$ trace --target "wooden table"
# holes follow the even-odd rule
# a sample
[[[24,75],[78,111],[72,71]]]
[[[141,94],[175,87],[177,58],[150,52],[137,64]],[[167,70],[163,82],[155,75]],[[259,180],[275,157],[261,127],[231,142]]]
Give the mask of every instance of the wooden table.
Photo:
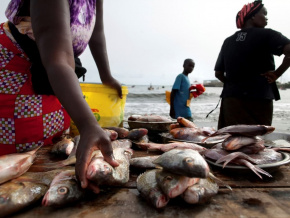
[[[40,202],[16,214],[12,217],[26,218],[37,217],[69,217],[82,218],[99,217],[103,218],[112,217],[116,218],[147,217],[213,217],[217,218],[232,217],[280,217],[290,218],[290,164],[281,166],[277,171],[271,173],[273,178],[264,177],[262,180],[252,173],[244,174],[240,174],[227,173],[220,169],[212,168],[214,174],[232,187],[234,191],[230,191],[221,184],[218,194],[212,198],[210,202],[200,205],[191,205],[186,203],[180,198],[171,199],[168,205],[162,209],[155,209],[142,198],[136,188],[136,179],[140,172],[131,171],[131,179],[124,187],[116,188],[109,188],[97,195],[89,196],[85,199],[72,205],[60,208],[50,208],[42,207]],[[134,156],[143,156],[149,154],[143,151],[136,151]],[[153,152],[149,155],[155,155]]]

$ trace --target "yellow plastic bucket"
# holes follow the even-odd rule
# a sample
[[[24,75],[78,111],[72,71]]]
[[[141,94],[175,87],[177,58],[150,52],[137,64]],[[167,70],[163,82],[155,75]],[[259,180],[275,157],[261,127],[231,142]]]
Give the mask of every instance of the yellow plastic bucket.
[[[127,94],[128,94],[128,89],[126,86],[122,86],[123,99],[119,99],[117,91],[107,86],[101,84],[87,83],[80,83],[80,84],[84,97],[91,109],[100,126],[102,127],[117,126],[122,126],[123,124],[124,112]],[[77,135],[79,134],[76,126],[73,121],[71,121],[70,130],[71,135]]]

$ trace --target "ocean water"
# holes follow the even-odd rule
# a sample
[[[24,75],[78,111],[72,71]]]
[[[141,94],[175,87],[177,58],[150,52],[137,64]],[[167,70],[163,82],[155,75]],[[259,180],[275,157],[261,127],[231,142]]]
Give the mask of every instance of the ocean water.
[[[169,117],[169,112],[170,108],[168,103],[166,102],[165,91],[171,91],[172,86],[153,86],[154,89],[148,90],[149,86],[143,85],[139,85],[137,86],[127,86],[129,93],[128,92],[125,108],[125,121],[130,115],[137,114],[156,114],[165,116]],[[220,104],[206,119],[206,115],[217,106],[222,89],[221,87],[206,87],[206,90],[203,94],[196,98],[192,98],[190,106],[195,123],[201,124],[204,126],[214,126],[216,127],[218,119],[219,114],[219,110]],[[277,125],[279,130],[290,130],[290,122],[288,122],[290,115],[290,88],[285,90],[280,90],[281,100],[277,101],[274,101],[274,109],[273,124]]]

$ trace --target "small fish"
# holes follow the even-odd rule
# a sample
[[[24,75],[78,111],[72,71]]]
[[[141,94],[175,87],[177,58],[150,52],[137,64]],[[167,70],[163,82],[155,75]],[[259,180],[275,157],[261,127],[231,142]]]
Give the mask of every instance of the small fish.
[[[132,115],[128,117],[129,122],[130,121],[147,122],[172,122],[172,120],[164,116],[156,115]]]
[[[137,157],[130,159],[130,166],[137,168],[144,168],[146,169],[151,168],[155,168],[155,164],[153,164],[153,161],[157,159],[159,156],[160,155],[155,155],[153,156]]]
[[[130,130],[128,135],[127,138],[134,141],[138,141],[140,139],[144,136],[148,134],[148,130],[144,128],[137,128],[139,129],[134,129]]]
[[[177,121],[181,126],[191,128],[197,128],[197,126],[192,122],[182,117],[178,117],[177,120]]]
[[[140,174],[137,178],[137,189],[144,198],[156,208],[161,208],[165,207],[168,203],[169,202],[169,198],[164,194],[158,186],[156,179],[156,173],[161,170],[159,169],[153,169],[155,170],[151,170],[144,172],[146,173]]]
[[[55,176],[50,185],[48,190],[43,198],[42,203],[43,206],[58,207],[72,203],[84,197],[85,193],[85,189],[82,189],[79,183],[76,178],[75,173],[75,169],[74,169],[65,170]]]
[[[162,170],[160,170],[156,172],[156,180],[159,187],[162,191],[165,194],[170,198],[174,198],[181,194],[190,186],[198,182],[200,178],[191,178],[184,176],[179,175]]]
[[[73,149],[74,145],[74,141],[71,137],[67,136],[64,136],[60,141],[54,144],[51,150],[51,153],[58,155],[67,156],[69,156]]]
[[[215,195],[218,193],[219,187],[217,183],[212,179],[209,177],[208,177],[204,179],[200,179],[198,182],[187,188],[185,192],[183,192],[182,197],[187,203],[192,204],[204,203],[208,201]]]
[[[121,127],[103,127],[106,129],[113,130],[118,133],[118,138],[120,139],[127,138],[129,133],[129,130],[125,128]]]
[[[111,140],[112,141],[116,140],[118,137],[118,133],[116,131],[108,129],[104,129],[103,127],[104,132],[108,135]]]
[[[102,156],[94,156],[90,163],[87,170],[87,178],[92,181],[96,183],[98,185],[112,185],[114,186],[123,184],[129,181],[129,164],[130,166],[129,160],[130,160],[133,153],[133,150],[126,148],[117,148],[112,151],[117,162],[119,162],[119,166],[114,168],[108,163],[104,160]]]
[[[200,131],[199,129],[195,128],[190,128],[185,127],[181,128],[176,128],[171,130],[170,133],[175,139],[177,139],[189,141],[194,141],[201,142],[205,137]]]
[[[261,138],[257,137],[239,136],[230,136],[222,142],[222,145],[223,149],[230,151],[239,149],[245,146],[253,144],[264,144],[264,142]]]
[[[181,128],[180,124],[178,123],[173,123],[175,124],[170,124],[169,129],[169,131],[176,128]]]
[[[194,143],[180,142],[174,142],[165,144],[157,143],[136,143],[138,147],[144,150],[153,151],[159,151],[166,152],[173,149],[190,149],[195,150],[202,154],[207,150],[206,148],[201,146]]]
[[[25,173],[30,168],[34,161],[36,157],[36,151],[41,147],[38,147],[33,150],[27,152],[21,153],[16,153],[0,156],[0,184],[4,183],[5,182],[18,177]]]
[[[209,172],[209,167],[207,163],[201,155],[196,151],[189,149],[173,149],[169,151],[164,153],[152,163],[163,168],[163,170],[166,170],[170,172],[189,177],[201,178],[205,178],[208,176]]]
[[[271,126],[259,125],[231,125],[233,126],[228,126],[220,129],[218,130],[214,133],[209,136],[211,136],[223,134],[239,135],[246,136],[254,136],[263,135],[271,133],[275,130],[275,127]]]

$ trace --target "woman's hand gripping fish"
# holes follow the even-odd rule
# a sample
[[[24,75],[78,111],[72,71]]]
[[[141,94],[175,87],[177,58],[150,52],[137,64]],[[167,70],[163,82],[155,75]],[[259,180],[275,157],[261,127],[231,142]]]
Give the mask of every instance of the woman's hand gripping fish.
[[[0,184],[1,184],[5,182],[18,177],[25,173],[30,168],[34,161],[36,157],[36,151],[41,147],[38,147],[33,150],[23,153],[17,153],[0,156]]]
[[[169,198],[162,192],[157,183],[156,178],[156,173],[161,170],[159,169],[153,169],[155,170],[150,170],[143,173],[138,176],[136,181],[137,183],[137,189],[144,198],[156,208],[162,208],[166,206],[169,201]]]
[[[169,151],[164,153],[152,163],[163,168],[163,170],[166,170],[170,172],[189,177],[201,178],[205,178],[208,177],[209,173],[209,167],[207,163],[201,155],[196,151],[189,149],[173,149]]]
[[[114,168],[110,164],[106,162],[102,156],[100,155],[93,157],[93,158],[90,163],[87,170],[87,179],[92,181],[96,183],[98,185],[112,185],[114,186],[124,184],[129,181],[129,167],[130,163],[129,162],[133,153],[133,150],[126,148],[117,148],[112,151],[117,162],[119,162],[119,166]]]

